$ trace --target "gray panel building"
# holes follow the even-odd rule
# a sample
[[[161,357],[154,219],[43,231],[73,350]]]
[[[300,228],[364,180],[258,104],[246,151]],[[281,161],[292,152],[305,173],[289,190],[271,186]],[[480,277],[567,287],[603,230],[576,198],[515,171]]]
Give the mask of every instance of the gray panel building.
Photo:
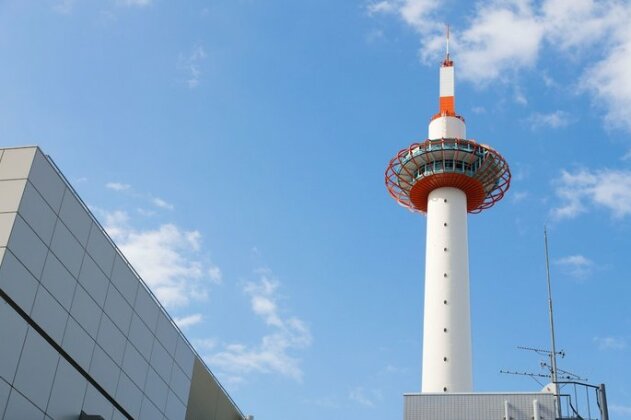
[[[0,149],[0,417],[6,419],[177,419],[237,420],[246,418],[194,350],[170,317],[102,228],[52,161],[36,147]]]
[[[555,420],[555,396],[550,393],[419,393],[413,394],[404,394],[404,420],[513,420]]]

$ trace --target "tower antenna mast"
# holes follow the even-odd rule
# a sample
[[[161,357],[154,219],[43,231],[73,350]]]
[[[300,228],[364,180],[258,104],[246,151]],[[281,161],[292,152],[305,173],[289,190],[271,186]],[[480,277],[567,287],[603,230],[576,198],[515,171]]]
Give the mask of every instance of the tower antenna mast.
[[[450,28],[448,23],[446,26],[446,59],[448,62],[449,58],[449,50],[450,32]]]
[[[560,416],[560,408],[559,391],[557,387],[557,358],[554,323],[553,308],[550,273],[547,228],[544,224],[544,239],[546,263],[546,273],[548,293],[549,316],[551,340],[551,350],[550,354],[551,364],[551,378],[554,385],[557,404],[557,408]]]

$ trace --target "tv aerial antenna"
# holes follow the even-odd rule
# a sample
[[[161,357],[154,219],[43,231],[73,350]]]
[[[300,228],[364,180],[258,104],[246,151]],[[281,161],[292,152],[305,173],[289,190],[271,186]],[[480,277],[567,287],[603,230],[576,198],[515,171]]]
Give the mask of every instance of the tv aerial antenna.
[[[531,377],[536,382],[544,388],[545,384],[541,382],[539,378],[545,378],[552,379],[552,367],[551,363],[544,361],[540,361],[540,367],[546,371],[546,373],[526,372],[504,370],[500,370],[500,373],[514,375]],[[557,380],[559,379],[565,381],[587,381],[588,379],[566,370],[561,369],[557,367]],[[548,350],[522,346],[516,347],[521,350],[530,351],[543,356],[550,358],[552,357],[552,352]],[[562,350],[556,353],[557,356],[564,358],[566,353]]]
[[[537,348],[520,346],[518,348],[522,350],[531,351],[548,358],[550,362],[544,361],[540,362],[540,367],[548,372],[546,373],[522,372],[514,371],[500,370],[500,373],[524,376],[530,377],[545,388],[547,386],[542,384],[539,378],[549,378],[555,394],[557,410],[560,418],[561,412],[559,397],[559,380],[566,381],[587,381],[587,378],[582,378],[577,374],[558,368],[557,363],[557,357],[565,358],[565,351],[556,351],[556,345],[553,306],[550,270],[548,242],[547,227],[545,224],[543,229],[544,237],[545,257],[547,288],[550,338],[551,350],[546,350]]]

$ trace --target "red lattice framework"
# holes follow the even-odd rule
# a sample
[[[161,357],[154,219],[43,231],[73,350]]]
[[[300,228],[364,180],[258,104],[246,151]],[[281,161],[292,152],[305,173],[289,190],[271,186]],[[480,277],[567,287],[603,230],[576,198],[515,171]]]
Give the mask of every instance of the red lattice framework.
[[[471,213],[478,213],[493,206],[497,201],[501,200],[510,186],[511,173],[506,160],[497,152],[488,146],[479,144],[473,140],[446,138],[434,140],[426,140],[421,143],[414,143],[407,148],[402,150],[391,160],[385,173],[385,182],[389,193],[401,205],[413,211],[424,213],[427,211],[427,202],[429,194],[432,190],[443,187],[453,187],[462,190],[467,195],[467,210]]]

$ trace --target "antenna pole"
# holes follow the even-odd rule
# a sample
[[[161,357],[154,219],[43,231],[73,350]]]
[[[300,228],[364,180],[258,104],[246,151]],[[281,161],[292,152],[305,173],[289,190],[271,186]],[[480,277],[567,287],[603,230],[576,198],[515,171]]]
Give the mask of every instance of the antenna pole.
[[[446,26],[446,59],[449,60],[449,47],[450,33],[450,29],[448,23]]]
[[[546,269],[548,294],[549,316],[551,339],[551,351],[550,356],[552,368],[551,369],[551,378],[554,386],[557,405],[558,417],[561,417],[561,411],[559,393],[557,386],[557,368],[555,335],[553,311],[553,306],[551,286],[548,245],[547,232],[547,228],[544,224],[544,241],[545,247]]]

